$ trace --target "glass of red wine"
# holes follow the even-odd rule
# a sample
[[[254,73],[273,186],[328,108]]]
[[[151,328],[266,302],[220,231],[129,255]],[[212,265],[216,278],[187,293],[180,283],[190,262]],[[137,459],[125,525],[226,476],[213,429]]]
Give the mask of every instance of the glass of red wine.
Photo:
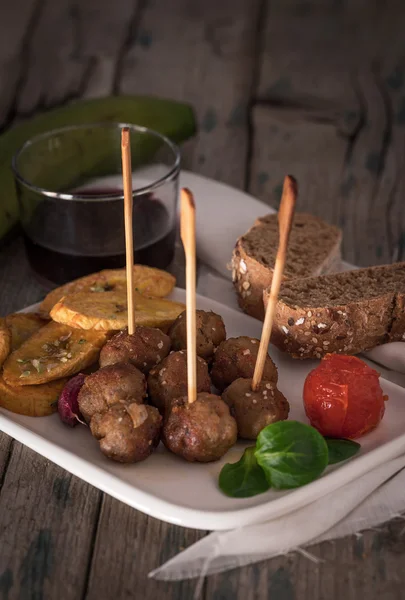
[[[164,269],[170,265],[174,255],[180,157],[178,148],[165,136],[144,127],[115,123],[97,123],[63,128],[40,135],[26,142],[14,157],[12,165],[14,172],[27,257],[32,268],[45,284],[60,284],[96,271],[125,266],[125,247],[121,147],[121,129],[125,126],[130,127],[133,176],[133,208],[134,262]]]

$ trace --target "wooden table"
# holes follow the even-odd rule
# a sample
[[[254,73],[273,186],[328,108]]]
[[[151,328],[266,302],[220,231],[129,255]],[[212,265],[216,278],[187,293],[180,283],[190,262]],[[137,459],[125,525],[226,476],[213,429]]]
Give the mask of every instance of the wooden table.
[[[299,208],[319,215],[344,228],[344,259],[364,266],[405,259],[405,85],[404,2],[359,0],[82,0],[11,0],[0,7],[0,119],[4,126],[24,115],[77,98],[116,93],[154,94],[191,102],[195,107],[200,129],[198,137],[184,147],[184,167],[244,189],[275,207],[279,201],[283,174],[294,173],[300,184]],[[145,600],[192,599],[197,582],[161,583],[146,579],[149,571],[206,534],[158,522],[99,492],[5,435],[0,435],[0,596],[3,600],[26,599],[95,600],[141,598]],[[405,524],[398,518],[375,531],[310,547],[310,552],[322,560],[317,563],[297,553],[205,579],[200,598],[224,600],[283,599],[404,599]],[[20,239],[16,239],[0,255],[0,306],[2,315],[38,300],[44,293],[28,271]]]

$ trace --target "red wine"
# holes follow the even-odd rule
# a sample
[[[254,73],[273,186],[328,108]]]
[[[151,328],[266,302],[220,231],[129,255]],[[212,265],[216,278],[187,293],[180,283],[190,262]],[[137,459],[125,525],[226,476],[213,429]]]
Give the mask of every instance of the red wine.
[[[125,245],[123,211],[123,201],[112,197],[123,193],[118,189],[95,187],[90,189],[74,190],[81,195],[89,197],[89,201],[43,201],[36,209],[25,229],[24,239],[29,263],[41,279],[58,284],[104,269],[125,267]],[[134,197],[133,212],[134,240],[134,262],[162,269],[167,268],[173,258],[175,241],[175,218],[171,218],[164,204],[150,194]],[[102,194],[111,196],[106,199],[96,198]]]

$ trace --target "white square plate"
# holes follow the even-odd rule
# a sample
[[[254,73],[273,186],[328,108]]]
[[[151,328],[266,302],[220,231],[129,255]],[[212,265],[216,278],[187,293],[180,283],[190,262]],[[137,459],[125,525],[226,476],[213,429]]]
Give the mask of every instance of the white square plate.
[[[123,502],[154,517],[179,525],[206,530],[221,530],[234,528],[280,516],[307,504],[405,451],[405,389],[382,379],[383,390],[389,396],[384,419],[377,429],[360,440],[362,447],[360,453],[348,462],[329,468],[321,478],[304,487],[289,491],[271,491],[248,499],[231,499],[222,494],[217,485],[218,475],[224,463],[237,461],[246,445],[239,443],[219,462],[207,464],[190,464],[166,451],[162,444],[152,456],[142,463],[134,465],[120,465],[105,458],[98,449],[98,444],[83,425],[72,429],[62,424],[57,415],[41,418],[23,417],[0,408],[0,429],[70,472]],[[270,352],[279,370],[279,387],[291,404],[290,418],[306,422],[302,400],[302,393],[305,377],[317,362],[310,361],[294,361],[271,347]],[[261,326],[258,321],[214,301],[197,296],[197,308],[214,310],[224,318],[228,337],[244,335],[260,338]],[[172,298],[185,302],[185,291],[176,289]]]

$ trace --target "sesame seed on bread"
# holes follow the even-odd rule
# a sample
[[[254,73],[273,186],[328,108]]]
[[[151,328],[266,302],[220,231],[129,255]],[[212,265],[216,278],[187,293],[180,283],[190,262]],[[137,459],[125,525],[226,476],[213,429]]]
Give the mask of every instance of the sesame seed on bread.
[[[356,354],[373,348],[384,343],[398,341],[405,341],[405,262],[389,265],[372,267],[341,273],[289,280],[282,283],[276,308],[271,340],[279,349],[286,352],[295,358],[320,358],[328,353]],[[264,294],[264,303],[267,304],[269,289]]]
[[[277,214],[271,214],[257,220],[251,229],[237,240],[232,257],[232,276],[240,307],[248,314],[261,320],[264,319],[263,292],[271,283],[278,245],[278,225]],[[284,275],[284,279],[293,279],[299,277],[307,277],[337,271],[340,267],[341,257],[340,250],[342,234],[338,228],[327,224],[319,218],[312,215],[296,212],[290,236]]]

